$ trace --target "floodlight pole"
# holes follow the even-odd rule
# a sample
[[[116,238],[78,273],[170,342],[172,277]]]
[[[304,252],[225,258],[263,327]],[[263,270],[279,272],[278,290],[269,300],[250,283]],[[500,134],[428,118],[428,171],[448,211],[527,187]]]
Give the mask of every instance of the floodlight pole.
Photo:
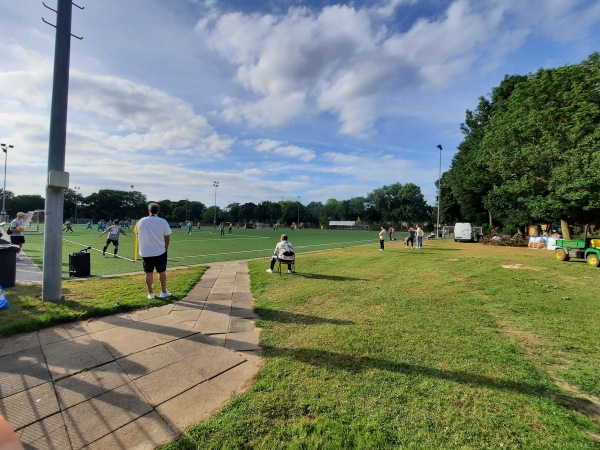
[[[300,220],[299,219],[299,214],[300,198],[301,196],[299,195],[297,196],[298,200],[297,209],[298,207],[297,214],[297,228],[299,229]]]
[[[437,212],[437,219],[436,238],[440,237],[439,229],[440,225],[440,214],[441,192],[441,163],[442,145],[437,145],[437,148],[440,150],[439,165],[438,190],[437,201],[438,205]]]
[[[68,173],[64,172],[65,164],[69,78],[72,7],[72,0],[57,0],[57,14],[53,82],[49,140],[48,163],[48,177],[46,191],[43,272],[42,301],[57,302],[61,300],[62,266],[62,232],[64,201],[64,190],[68,188]]]
[[[75,224],[77,224],[77,220],[78,216],[77,212],[78,208],[78,193],[80,189],[80,187],[76,187],[78,186],[74,187],[75,193]]]
[[[4,175],[3,195],[2,206],[2,210],[0,214],[0,221],[9,221],[7,216],[5,207],[6,193],[6,187],[7,165],[7,158],[8,150],[15,147],[12,145],[8,145],[3,143],[1,144],[2,150],[5,154]]]
[[[214,213],[214,228],[216,228],[217,216],[217,205],[216,201],[217,195],[217,189],[219,185],[219,182],[217,181],[213,181],[213,185],[215,188],[215,194]]]

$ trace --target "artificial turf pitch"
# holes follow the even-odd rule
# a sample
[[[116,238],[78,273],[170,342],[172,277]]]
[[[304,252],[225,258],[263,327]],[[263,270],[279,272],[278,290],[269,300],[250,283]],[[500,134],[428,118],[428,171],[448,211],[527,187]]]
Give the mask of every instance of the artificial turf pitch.
[[[261,258],[269,258],[282,233],[287,233],[297,255],[303,253],[363,245],[372,245],[378,249],[378,233],[371,231],[331,230],[317,230],[305,229],[292,231],[288,229],[233,229],[231,234],[225,229],[225,236],[220,236],[219,230],[211,227],[204,227],[199,230],[195,228],[190,236],[185,228],[174,228],[168,255],[168,268],[226,261]],[[97,237],[101,232],[86,230],[84,225],[75,225],[73,233],[62,232],[63,246],[63,256],[62,260],[63,276],[68,279],[69,265],[69,254],[89,247],[90,257],[91,275],[101,276],[142,271],[141,257],[134,261],[135,236],[132,230],[125,230],[128,236],[120,236],[118,258],[113,258],[113,245],[109,246],[104,257],[101,250],[105,244],[107,235]],[[40,234],[27,234],[24,249],[28,257],[38,266],[42,266],[43,257],[44,235]]]

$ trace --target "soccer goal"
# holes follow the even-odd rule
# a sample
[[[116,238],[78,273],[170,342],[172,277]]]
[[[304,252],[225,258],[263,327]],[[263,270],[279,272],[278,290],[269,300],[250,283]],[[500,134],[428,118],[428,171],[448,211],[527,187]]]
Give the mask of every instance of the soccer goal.
[[[44,231],[40,229],[40,225],[44,224],[45,214],[45,210],[35,210],[27,212],[23,221],[24,223],[25,231],[29,233],[38,233]]]

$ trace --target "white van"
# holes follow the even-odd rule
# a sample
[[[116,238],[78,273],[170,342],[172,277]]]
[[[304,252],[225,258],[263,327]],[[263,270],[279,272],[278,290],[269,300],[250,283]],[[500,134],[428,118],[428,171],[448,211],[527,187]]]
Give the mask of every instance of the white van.
[[[470,223],[456,223],[454,227],[454,238],[455,242],[459,241],[466,242],[478,242],[480,238],[481,234],[481,227],[472,227]]]

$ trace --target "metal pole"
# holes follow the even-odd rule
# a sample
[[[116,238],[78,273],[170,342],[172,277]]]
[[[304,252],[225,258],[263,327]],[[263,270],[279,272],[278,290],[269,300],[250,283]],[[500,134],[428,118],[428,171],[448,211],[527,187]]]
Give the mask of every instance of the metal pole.
[[[4,180],[3,191],[3,195],[2,208],[0,220],[4,221],[8,220],[5,207],[6,193],[6,188],[7,166],[7,159],[8,149],[11,149],[15,147],[12,145],[8,145],[3,143],[1,145],[2,149],[5,154]]]
[[[75,224],[77,224],[77,220],[78,214],[77,216],[78,204],[78,190],[81,188],[79,187],[74,187],[75,191]]]
[[[217,194],[217,188],[219,184],[219,182],[214,180],[213,185],[215,188],[215,194],[214,213],[214,228],[216,228],[216,224],[217,218],[216,220],[217,212],[216,200]]]
[[[299,228],[300,221],[299,218],[299,209],[300,203],[299,198],[300,200],[300,195],[297,196],[298,200],[298,202],[297,209],[298,207],[297,222],[297,228]]]
[[[57,13],[53,85],[50,126],[48,165],[48,171],[64,172],[65,162],[69,77],[72,7],[72,0],[57,0]],[[46,191],[43,272],[42,301],[57,302],[61,300],[62,266],[62,231],[64,200],[64,188],[47,185]]]
[[[437,148],[440,150],[439,165],[438,190],[437,201],[438,205],[437,212],[437,219],[436,238],[440,237],[439,229],[440,225],[440,219],[441,187],[441,163],[442,145],[437,145]]]

